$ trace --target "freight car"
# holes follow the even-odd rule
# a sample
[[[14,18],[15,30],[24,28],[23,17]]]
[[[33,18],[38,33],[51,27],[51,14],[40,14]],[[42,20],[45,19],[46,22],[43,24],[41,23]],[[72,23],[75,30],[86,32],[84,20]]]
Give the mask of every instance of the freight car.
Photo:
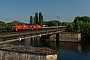
[[[12,29],[14,31],[18,31],[29,30],[40,29],[42,27],[40,25],[36,24],[17,24],[13,26]]]

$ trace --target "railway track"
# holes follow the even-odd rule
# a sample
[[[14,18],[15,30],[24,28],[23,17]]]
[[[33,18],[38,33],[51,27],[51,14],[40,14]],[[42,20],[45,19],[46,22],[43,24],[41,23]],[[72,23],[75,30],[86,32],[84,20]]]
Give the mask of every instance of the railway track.
[[[57,31],[58,29],[58,31],[63,30],[67,29],[65,28],[67,27],[49,27],[45,28],[42,28],[38,29],[28,30],[16,31],[10,31],[0,32],[0,37],[6,37],[13,36],[21,34],[21,35],[30,34],[35,34],[47,32]]]

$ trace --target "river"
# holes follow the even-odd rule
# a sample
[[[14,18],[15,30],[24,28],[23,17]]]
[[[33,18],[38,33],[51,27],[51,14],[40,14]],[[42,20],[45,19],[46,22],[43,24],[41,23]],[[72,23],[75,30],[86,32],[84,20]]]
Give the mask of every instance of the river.
[[[57,51],[58,53],[58,60],[90,60],[90,43],[77,43],[63,42],[54,42],[40,41],[39,39],[35,40],[27,39],[26,40],[18,41],[9,43],[9,44],[18,45],[24,45],[28,46],[41,47],[48,47]]]

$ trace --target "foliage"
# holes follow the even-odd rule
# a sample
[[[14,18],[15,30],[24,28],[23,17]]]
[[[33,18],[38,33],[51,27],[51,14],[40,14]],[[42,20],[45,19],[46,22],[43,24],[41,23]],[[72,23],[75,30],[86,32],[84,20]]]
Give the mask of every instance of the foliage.
[[[44,22],[44,24],[46,24],[48,26],[57,26],[58,24],[58,22],[54,20],[52,20],[50,21]]]
[[[68,22],[63,22],[62,21],[61,26],[67,26],[68,24]]]
[[[12,25],[19,24],[23,24],[25,23],[15,20],[9,23]]]
[[[34,24],[38,24],[38,13],[36,11],[34,18]]]
[[[33,22],[33,18],[34,17],[30,16],[30,22],[28,23],[32,24]]]
[[[48,25],[51,26],[58,26],[58,22],[54,21],[49,21]]]
[[[71,24],[70,22],[68,26],[68,31],[71,32],[75,32],[82,33],[82,38],[85,39],[89,39],[90,37],[89,38],[90,34],[90,17],[86,16],[80,16],[82,17],[78,16],[77,17],[76,16],[74,20]]]
[[[45,20],[44,24],[48,26],[67,26],[68,24],[68,22],[60,22],[56,20],[51,20],[46,22]]]
[[[43,20],[44,22],[43,16],[41,12],[39,12],[39,14],[36,12],[34,17],[30,16],[30,24],[38,24],[42,26],[43,26],[43,22],[44,24]]]
[[[5,29],[5,22],[0,21],[0,31]]]
[[[39,12],[39,23],[42,27],[43,25],[43,17],[41,12]]]
[[[74,27],[75,25],[76,24],[72,22],[68,24],[68,31],[71,32],[75,31]]]

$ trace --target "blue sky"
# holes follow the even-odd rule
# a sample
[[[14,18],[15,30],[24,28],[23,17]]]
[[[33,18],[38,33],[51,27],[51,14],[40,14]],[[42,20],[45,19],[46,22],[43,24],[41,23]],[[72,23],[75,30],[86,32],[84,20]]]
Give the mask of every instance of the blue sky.
[[[83,16],[87,15],[85,16],[90,16],[90,6],[89,8],[90,4],[90,0],[0,0],[0,20],[6,22],[10,22],[14,20],[17,20],[23,22],[27,22],[28,24],[29,20],[29,16],[34,16],[35,12],[42,12],[43,16],[44,16],[44,20],[46,21],[53,20],[57,20],[57,17],[55,16],[59,16],[61,18],[58,18],[58,20],[62,22],[66,22],[66,21],[68,22],[73,21],[76,16]]]

